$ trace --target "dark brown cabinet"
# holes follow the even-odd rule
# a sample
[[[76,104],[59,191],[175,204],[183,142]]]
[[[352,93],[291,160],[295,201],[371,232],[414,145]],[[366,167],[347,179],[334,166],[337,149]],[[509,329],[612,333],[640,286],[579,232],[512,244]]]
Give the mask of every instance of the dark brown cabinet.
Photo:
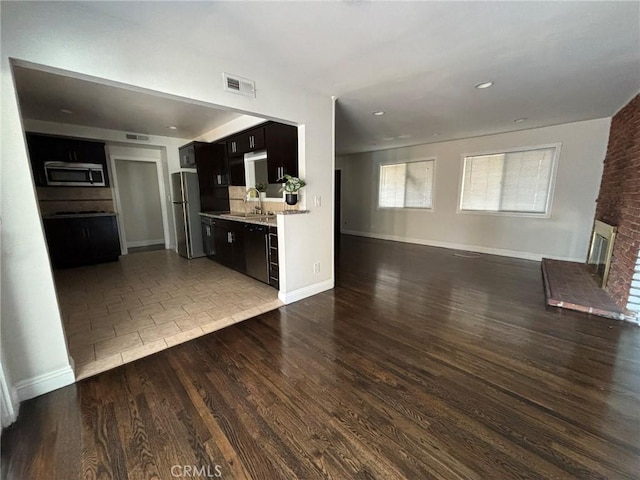
[[[109,179],[107,173],[107,164],[104,143],[100,142],[73,139],[33,133],[27,133],[26,136],[29,153],[34,179],[37,186],[47,186],[44,168],[45,162],[58,162],[98,164],[102,165],[105,173],[105,186],[109,186]]]
[[[51,261],[54,268],[65,268],[89,265],[117,260],[121,252],[117,225],[115,215],[103,215],[99,216],[84,216],[44,218],[45,233]]]
[[[196,168],[196,162],[195,149],[197,141],[191,143],[179,148],[179,152],[180,166],[184,168]]]
[[[265,135],[264,128],[262,126],[231,136],[227,141],[228,153],[230,157],[241,156],[245,153],[265,148]]]
[[[210,258],[214,258],[215,254],[215,248],[213,234],[213,219],[206,217],[202,217],[201,223],[203,242],[203,250],[206,256]]]
[[[296,177],[298,176],[298,143],[297,128],[292,126],[278,123],[270,123],[265,126],[265,139],[267,154],[268,183],[281,183],[282,177],[286,174]]]
[[[224,143],[215,143],[193,142],[180,149],[180,154],[182,159],[183,150],[189,152],[193,156],[197,170],[200,194],[201,207],[201,211],[229,211],[229,205],[228,187],[229,183],[229,170],[226,153],[226,148]]]
[[[244,245],[241,224],[217,218],[206,217],[202,216],[201,220],[204,250],[206,256],[216,261],[221,264],[235,269],[244,273],[245,269],[244,254]]]
[[[239,186],[246,186],[245,173],[244,154],[258,150],[266,150],[267,156],[267,169],[268,183],[278,183],[286,173],[292,176],[298,176],[298,131],[296,127],[274,122],[268,122],[260,126],[232,136],[226,139],[230,176],[230,185]]]
[[[257,279],[279,289],[279,273],[277,235],[277,227],[269,227],[259,224],[208,217],[203,216],[201,221],[204,249],[206,256],[221,264]]]
[[[237,186],[246,186],[245,166],[244,159],[241,155],[240,157],[229,157],[230,185]]]

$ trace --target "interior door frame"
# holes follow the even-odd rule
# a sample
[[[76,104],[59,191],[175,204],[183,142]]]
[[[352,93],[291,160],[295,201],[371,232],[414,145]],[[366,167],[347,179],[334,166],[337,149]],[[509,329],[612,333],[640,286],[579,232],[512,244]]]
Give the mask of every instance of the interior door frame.
[[[109,154],[109,165],[111,173],[111,187],[116,209],[116,218],[118,226],[121,248],[121,254],[124,255],[128,254],[124,225],[121,213],[122,209],[119,191],[119,185],[117,176],[116,161],[129,161],[155,163],[156,168],[159,192],[165,249],[170,249],[170,244],[168,210],[165,202],[166,194],[164,178],[161,159],[148,158],[131,156],[113,154]]]

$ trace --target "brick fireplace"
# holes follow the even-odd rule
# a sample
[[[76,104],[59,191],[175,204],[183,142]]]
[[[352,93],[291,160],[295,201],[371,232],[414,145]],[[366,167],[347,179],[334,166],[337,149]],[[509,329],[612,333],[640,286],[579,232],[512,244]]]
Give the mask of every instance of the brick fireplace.
[[[596,210],[596,219],[617,227],[617,234],[613,248],[613,254],[607,283],[605,289],[621,308],[634,308],[637,297],[638,287],[636,267],[639,263],[640,235],[640,94],[636,96],[614,116],[611,124],[610,135]]]

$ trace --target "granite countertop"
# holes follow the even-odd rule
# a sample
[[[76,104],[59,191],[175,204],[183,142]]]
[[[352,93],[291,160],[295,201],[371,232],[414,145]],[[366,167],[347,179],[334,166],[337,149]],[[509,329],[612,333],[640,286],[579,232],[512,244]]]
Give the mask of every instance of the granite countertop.
[[[200,216],[223,219],[226,220],[257,224],[271,226],[276,226],[277,224],[276,215],[253,215],[247,216],[242,212],[199,212]]]
[[[235,221],[273,226],[277,226],[277,216],[280,215],[304,214],[309,213],[309,210],[286,210],[284,211],[279,211],[274,214],[265,215],[253,214],[248,214],[244,212],[199,212],[199,215],[212,218],[217,218]]]

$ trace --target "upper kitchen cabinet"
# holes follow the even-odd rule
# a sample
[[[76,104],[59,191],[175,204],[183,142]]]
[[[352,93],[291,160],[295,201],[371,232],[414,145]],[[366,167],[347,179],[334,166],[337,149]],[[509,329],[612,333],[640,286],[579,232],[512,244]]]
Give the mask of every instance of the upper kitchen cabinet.
[[[216,173],[221,177],[216,177],[216,183],[219,185],[227,185],[228,179],[228,172],[226,166],[226,156],[224,150],[220,152],[220,148],[224,148],[224,144],[215,144],[204,142],[194,141],[179,148],[180,166],[184,168],[196,168],[204,162],[211,162],[215,164],[214,168]]]
[[[286,174],[296,177],[298,176],[298,131],[296,127],[278,123],[270,123],[265,126],[265,139],[267,155],[268,183],[280,183],[283,176]]]
[[[265,146],[265,134],[264,127],[261,126],[247,131],[245,131],[230,137],[227,140],[227,147],[229,156],[232,157],[241,156],[248,152],[263,149]]]
[[[179,148],[180,167],[185,168],[196,168],[196,158],[195,153],[196,145],[200,142],[193,142]]]
[[[228,191],[227,188],[229,184],[229,169],[228,160],[226,154],[226,146],[224,142],[213,143],[193,142],[180,148],[180,157],[183,158],[183,153],[187,151],[189,155],[193,155],[194,160],[197,170],[201,204],[201,211],[227,211],[229,207]]]
[[[48,162],[68,163],[97,164],[102,165],[104,172],[105,186],[110,186],[107,171],[107,164],[104,143],[100,142],[81,140],[31,133],[27,133],[26,138],[35,182],[37,186],[47,186],[44,164]]]
[[[246,186],[244,153],[266,150],[268,183],[272,184],[277,183],[286,174],[298,176],[298,131],[296,127],[274,122],[268,122],[264,124],[226,138],[227,150],[231,181],[230,185],[239,186]]]
[[[243,156],[237,156],[228,158],[230,175],[230,185],[237,186],[246,186],[245,165]]]

